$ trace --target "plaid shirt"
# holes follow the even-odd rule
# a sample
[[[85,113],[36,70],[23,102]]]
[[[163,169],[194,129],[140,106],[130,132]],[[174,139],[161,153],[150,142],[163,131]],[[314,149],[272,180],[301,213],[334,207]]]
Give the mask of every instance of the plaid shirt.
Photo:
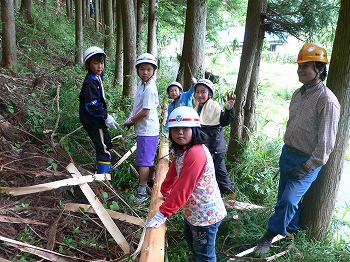
[[[289,109],[289,117],[284,138],[284,143],[297,149],[311,156],[307,163],[307,165],[314,169],[325,164],[334,148],[338,126],[338,122],[340,115],[340,105],[334,93],[321,81],[316,85],[306,90],[300,88],[295,91],[292,97]]]

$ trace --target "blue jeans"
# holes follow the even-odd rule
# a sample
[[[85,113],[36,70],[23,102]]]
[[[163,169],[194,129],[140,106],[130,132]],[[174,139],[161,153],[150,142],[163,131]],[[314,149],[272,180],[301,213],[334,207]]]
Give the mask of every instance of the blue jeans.
[[[284,173],[295,166],[305,162],[311,157],[309,156],[300,154],[289,150],[284,144],[280,158],[280,177],[278,191],[278,200],[276,205],[274,214],[269,218],[268,225],[269,229],[285,237],[287,231],[289,232],[293,232],[300,229],[300,206],[302,198],[318,175],[321,167],[315,169],[300,180],[293,180]]]
[[[215,249],[216,237],[221,221],[215,224],[207,226],[194,226],[189,223],[185,218],[184,220],[184,234],[187,242],[192,249],[196,258],[196,262],[216,262],[216,251]]]

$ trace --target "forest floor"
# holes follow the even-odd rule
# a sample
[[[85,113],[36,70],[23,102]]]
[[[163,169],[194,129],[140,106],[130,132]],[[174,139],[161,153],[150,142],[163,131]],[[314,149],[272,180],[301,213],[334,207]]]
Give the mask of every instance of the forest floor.
[[[122,261],[125,254],[103,225],[97,215],[88,213],[81,209],[73,212],[65,209],[66,203],[90,204],[78,185],[74,185],[36,193],[14,196],[8,193],[7,189],[0,190],[0,254],[0,258],[15,261],[30,261],[55,255],[50,250],[54,251],[62,260],[45,260],[48,261]],[[0,74],[0,140],[0,188],[25,187],[67,179],[72,177],[66,169],[71,160],[50,141],[44,135],[42,140],[32,135],[30,129],[24,125],[28,106],[24,101],[23,97],[28,96],[33,88],[45,88],[45,86],[30,79],[13,77],[8,75]],[[130,253],[134,252],[139,244],[142,228],[141,226],[118,220],[116,224],[130,246]],[[105,203],[104,193],[110,191],[101,183],[89,183],[101,203]],[[42,253],[37,255],[30,254],[30,249],[18,243],[11,243],[11,239],[45,249]],[[81,167],[76,166],[82,174],[92,174],[93,170],[86,170]],[[49,150],[43,150],[42,144],[53,145]],[[52,167],[50,159],[57,163],[57,168]],[[127,209],[121,212],[131,214]],[[9,111],[13,104],[13,110]],[[45,84],[45,79],[41,82]]]

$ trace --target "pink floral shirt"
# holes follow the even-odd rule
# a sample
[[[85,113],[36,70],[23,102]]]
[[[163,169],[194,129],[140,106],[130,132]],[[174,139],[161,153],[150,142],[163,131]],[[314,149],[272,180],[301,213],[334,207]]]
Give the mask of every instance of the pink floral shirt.
[[[161,192],[166,198],[165,202],[159,208],[160,212],[166,217],[175,214],[182,206],[185,217],[189,223],[195,226],[207,226],[221,221],[227,214],[216,179],[215,174],[213,161],[209,151],[205,145],[195,145],[181,155],[179,155],[174,158],[167,175],[161,187]]]

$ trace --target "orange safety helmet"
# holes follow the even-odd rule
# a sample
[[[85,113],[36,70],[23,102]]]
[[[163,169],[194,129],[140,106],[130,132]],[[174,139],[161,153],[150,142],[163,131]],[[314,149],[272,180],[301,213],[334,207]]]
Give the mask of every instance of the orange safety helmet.
[[[327,54],[326,50],[324,48],[317,44],[313,43],[307,43],[302,46],[302,47],[299,52],[297,60],[297,63],[312,62],[322,62],[327,64],[328,63]]]

